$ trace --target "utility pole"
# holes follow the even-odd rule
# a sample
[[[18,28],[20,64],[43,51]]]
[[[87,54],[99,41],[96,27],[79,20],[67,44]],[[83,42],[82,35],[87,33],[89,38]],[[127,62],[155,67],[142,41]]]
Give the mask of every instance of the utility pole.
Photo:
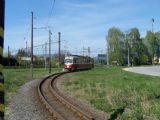
[[[27,46],[27,40],[26,43],[26,53],[25,57],[27,58],[28,57]],[[27,61],[25,61],[26,69],[27,67]],[[24,39],[25,41],[25,38]]]
[[[51,34],[52,34],[50,29],[49,32],[49,73],[51,73]]]
[[[26,57],[28,57],[28,53],[27,44],[27,40],[26,42]]]
[[[109,43],[107,38],[106,36],[107,46],[107,56],[106,54],[107,60],[107,65],[109,68]]]
[[[88,55],[90,58],[90,47],[88,47]]]
[[[65,52],[65,56],[67,56],[67,41],[65,41],[65,47],[64,45]]]
[[[3,67],[2,63],[3,65],[2,61],[3,57],[3,53],[4,39],[4,23],[5,9],[5,0],[0,0],[0,60],[1,58],[0,63],[0,82],[1,86],[0,93],[0,119],[3,120],[4,120],[4,112],[5,108],[4,103],[4,77],[2,71]]]
[[[42,45],[42,53],[44,61],[44,69],[45,67],[45,45],[46,44]]]
[[[84,46],[83,48],[83,57],[84,55]]]
[[[61,66],[61,50],[60,52],[61,48],[61,34],[62,33],[58,32],[59,38],[58,42],[59,44],[59,53],[58,57],[59,59],[59,69]]]
[[[47,62],[47,43],[45,43],[45,70],[46,68],[47,64],[46,60]]]
[[[31,12],[31,62],[30,66],[31,70],[31,78],[33,78],[33,12]]]
[[[129,45],[128,48],[128,68],[130,65],[130,54]]]
[[[10,49],[8,45],[8,59],[10,56]]]
[[[153,30],[154,28],[154,21],[156,21],[152,18],[151,20],[152,24],[152,33],[155,31]]]

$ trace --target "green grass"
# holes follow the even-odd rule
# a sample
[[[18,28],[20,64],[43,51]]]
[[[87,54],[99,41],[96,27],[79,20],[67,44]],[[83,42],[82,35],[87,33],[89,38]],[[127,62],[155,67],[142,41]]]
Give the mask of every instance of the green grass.
[[[118,119],[123,120],[133,119],[137,120],[141,120],[143,116],[143,115],[150,116],[155,118],[160,119],[160,77],[155,77],[144,75],[136,74],[124,71],[119,67],[112,67],[108,68],[96,68],[92,70],[75,73],[71,75],[66,75],[66,76],[69,80],[64,83],[65,87],[65,89],[69,91],[76,97],[80,99],[84,100],[88,102],[94,107],[96,108],[104,111],[112,117],[114,117],[115,113],[119,113],[117,114]],[[129,113],[128,111],[127,113],[120,115],[122,110],[122,113],[124,109],[129,109]]]
[[[42,76],[50,74],[47,72],[50,70],[46,69],[46,70],[43,68],[36,68],[33,70],[34,76],[33,74],[33,79],[31,79],[31,76],[30,69],[4,69],[4,70],[3,74],[4,72],[5,82],[5,104],[6,108],[7,108],[13,97],[13,96],[17,91],[20,87],[21,86],[27,82],[28,82],[34,79],[44,77]],[[52,72],[54,72],[58,71],[58,69],[52,69]]]

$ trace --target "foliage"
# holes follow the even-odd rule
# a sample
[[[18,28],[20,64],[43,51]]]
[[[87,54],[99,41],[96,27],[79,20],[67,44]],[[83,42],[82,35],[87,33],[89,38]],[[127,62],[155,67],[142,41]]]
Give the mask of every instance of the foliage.
[[[131,60],[129,62],[132,66],[135,65],[154,64],[154,59],[155,57],[159,58],[160,56],[160,32],[152,33],[154,32],[148,31],[145,37],[146,38],[141,38],[140,35],[139,30],[136,28],[134,28],[130,29],[125,35],[120,29],[113,27],[108,30],[107,41],[109,47],[108,49],[109,53],[109,58],[110,64],[124,65],[127,64],[127,60]],[[128,55],[129,57],[131,59],[128,59]]]
[[[18,63],[16,59],[12,57],[8,58],[9,57],[3,57],[3,66],[17,66],[18,64]]]
[[[112,61],[116,61],[118,63],[116,64],[123,65],[124,63],[124,53],[123,55],[124,49],[124,36],[123,32],[120,31],[120,29],[114,27],[109,29],[107,38],[109,46],[109,54],[110,58],[109,56],[111,63]]]
[[[155,33],[157,45],[156,51],[157,57],[160,57],[160,32],[157,32]]]
[[[132,64],[136,65],[140,65],[141,61],[140,63],[140,58],[142,55],[142,49],[141,51],[143,44],[142,43],[142,39],[140,39],[140,34],[138,29],[136,28],[132,28],[128,34],[126,36],[126,42],[128,43],[128,47],[130,50],[130,59],[131,57]]]
[[[22,56],[26,56],[26,52],[25,49],[19,49],[16,55],[17,57],[20,56],[21,57]]]
[[[154,63],[154,57],[156,52],[157,46],[157,42],[156,38],[155,33],[154,33],[150,31],[148,31],[146,36],[148,51],[149,49],[149,54],[151,55],[152,63],[153,65]]]

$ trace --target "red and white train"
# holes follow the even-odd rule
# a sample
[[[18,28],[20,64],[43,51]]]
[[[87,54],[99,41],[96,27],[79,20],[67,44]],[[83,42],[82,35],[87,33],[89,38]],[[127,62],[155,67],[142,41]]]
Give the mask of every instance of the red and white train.
[[[66,56],[65,59],[64,64],[64,68],[69,70],[70,71],[76,70],[79,69],[92,69],[94,66],[94,61],[91,57],[85,56],[73,55],[69,55],[71,56]]]

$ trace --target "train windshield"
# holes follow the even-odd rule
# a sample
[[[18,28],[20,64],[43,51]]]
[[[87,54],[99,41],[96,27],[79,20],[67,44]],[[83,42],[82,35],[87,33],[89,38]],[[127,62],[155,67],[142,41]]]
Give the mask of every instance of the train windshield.
[[[72,64],[73,62],[73,60],[71,59],[65,59],[65,63],[68,64]]]

